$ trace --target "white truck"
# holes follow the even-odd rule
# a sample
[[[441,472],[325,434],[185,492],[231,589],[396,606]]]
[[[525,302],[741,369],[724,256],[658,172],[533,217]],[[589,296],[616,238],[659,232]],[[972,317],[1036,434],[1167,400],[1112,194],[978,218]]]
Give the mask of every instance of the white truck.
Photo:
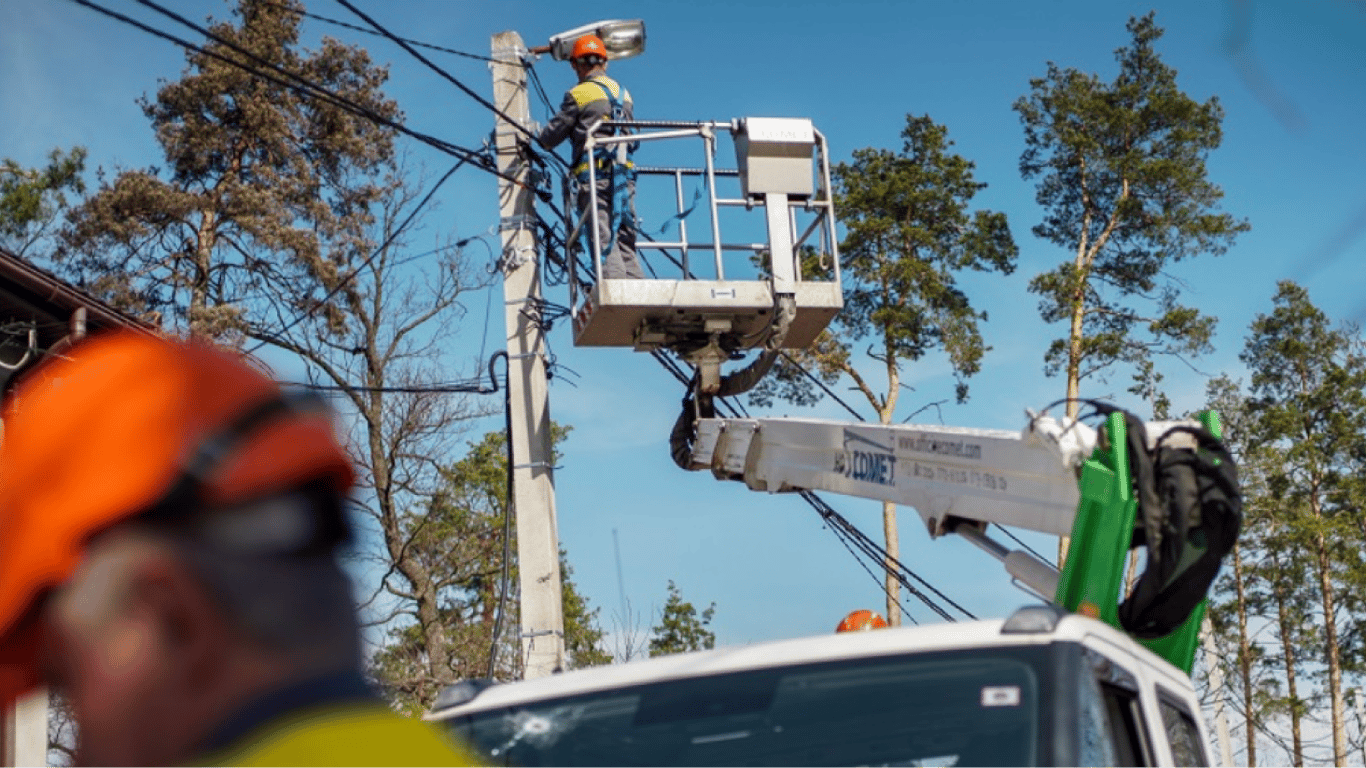
[[[1028,765],[1208,765],[1207,738],[1189,677],[1111,626],[1041,604],[1020,609],[1008,619],[851,632],[669,656],[482,688],[471,680],[446,688],[427,718],[442,723],[496,765],[669,765],[678,766],[789,765],[1021,766]]]
[[[1023,433],[933,426],[885,426],[799,419],[701,419],[691,447],[693,465],[761,491],[825,490],[914,506],[934,536],[958,532],[1002,560],[1010,573],[1048,601],[1023,608],[1007,619],[855,632],[671,656],[495,686],[466,681],[446,688],[429,715],[500,765],[1208,765],[1207,735],[1189,673],[1203,604],[1172,636],[1139,641],[1116,627],[1114,580],[1128,546],[1135,513],[1127,473],[1098,483],[1104,452],[1122,458],[1121,422],[1110,421],[1099,433],[1084,425],[1033,416]],[[1096,530],[1077,524],[1097,493],[1109,506],[1104,515],[1113,543],[1074,542],[1075,557],[1102,565],[1062,574],[1030,554],[1006,549],[985,536],[990,523],[1062,535]]]

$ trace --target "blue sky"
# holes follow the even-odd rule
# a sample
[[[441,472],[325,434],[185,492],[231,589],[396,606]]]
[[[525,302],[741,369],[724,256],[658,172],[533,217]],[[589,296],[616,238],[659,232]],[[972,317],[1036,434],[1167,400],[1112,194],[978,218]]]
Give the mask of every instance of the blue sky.
[[[1059,330],[1040,322],[1027,280],[1068,255],[1029,233],[1042,214],[1017,169],[1024,136],[1011,104],[1052,61],[1113,78],[1115,49],[1127,43],[1126,20],[1153,8],[1167,33],[1157,48],[1192,98],[1218,97],[1226,112],[1223,146],[1209,157],[1210,179],[1225,190],[1224,209],[1253,226],[1225,256],[1183,263],[1174,273],[1187,282],[1186,300],[1221,318],[1215,354],[1196,362],[1199,373],[1175,363],[1162,369],[1178,409],[1200,405],[1206,373],[1242,374],[1237,357],[1253,315],[1267,310],[1277,279],[1295,279],[1334,319],[1366,319],[1366,299],[1359,287],[1366,262],[1366,92],[1366,3],[1325,0],[1310,2],[840,2],[498,2],[411,0],[360,5],[399,35],[474,53],[487,54],[490,34],[514,28],[533,46],[558,31],[603,18],[644,18],[649,33],[646,55],[612,64],[611,72],[631,89],[641,119],[726,119],[743,116],[808,116],[829,139],[835,161],[862,147],[897,148],[906,113],[939,121],[988,186],[973,203],[1007,213],[1021,256],[1014,276],[965,279],[973,301],[991,314],[982,331],[991,347],[967,405],[941,408],[945,424],[1013,430],[1023,425],[1023,411],[1062,397],[1063,382],[1043,376],[1042,354]],[[580,585],[612,630],[620,610],[612,540],[617,531],[627,597],[644,626],[662,603],[671,578],[693,602],[717,602],[714,626],[721,645],[829,631],[852,608],[882,606],[878,587],[799,499],[761,495],[673,467],[666,442],[682,391],[651,359],[625,350],[576,350],[565,323],[550,338],[560,363],[578,375],[551,385],[551,416],[574,427],[557,479],[560,532]],[[184,69],[180,50],[66,1],[4,0],[0,15],[0,155],[32,165],[54,147],[87,146],[93,168],[140,167],[159,163],[158,148],[135,100]],[[493,128],[490,113],[389,43],[348,30],[308,21],[307,40],[326,34],[366,46],[391,68],[390,95],[398,100],[412,127],[468,147],[480,144]],[[978,616],[1001,615],[1028,600],[986,556],[960,541],[929,541],[911,509],[901,512],[902,559]],[[493,181],[470,171],[445,191],[427,229],[472,236],[488,229],[498,219]],[[907,369],[902,415],[952,395],[952,379],[942,361],[929,359]],[[492,87],[483,62],[431,53],[453,75],[488,97]],[[828,496],[827,500],[871,535],[881,532],[876,503]],[[469,301],[468,348],[451,351],[471,367],[483,329],[485,295]],[[573,82],[569,66],[545,58],[535,67],[554,101]],[[1082,392],[1136,407],[1123,372]],[[226,17],[229,6],[216,0],[174,3],[190,18]],[[110,7],[170,30],[174,25],[127,0],[101,0]],[[413,156],[439,174],[449,160],[414,143]],[[317,0],[310,11],[358,23],[341,6]],[[807,411],[779,407],[774,412],[844,418],[828,403]],[[912,601],[911,615],[928,622],[933,615]],[[489,347],[503,331],[495,311]],[[657,223],[668,213],[640,212]]]

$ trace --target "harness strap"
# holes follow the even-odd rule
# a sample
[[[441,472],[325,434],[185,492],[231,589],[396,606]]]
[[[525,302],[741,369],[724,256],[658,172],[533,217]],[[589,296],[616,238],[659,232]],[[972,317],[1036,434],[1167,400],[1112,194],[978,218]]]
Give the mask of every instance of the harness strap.
[[[610,147],[595,147],[591,161],[595,170],[600,172],[602,177],[608,179],[612,195],[612,215],[609,229],[611,241],[603,244],[604,249],[609,251],[615,246],[617,233],[625,223],[626,213],[630,206],[630,183],[635,179],[635,165],[631,159],[632,149],[627,142]],[[588,81],[599,87],[611,106],[611,119],[616,122],[625,118],[624,101],[605,83],[595,78]],[[588,180],[589,160],[586,159],[575,167],[574,171],[580,184]],[[586,226],[582,232],[585,242],[585,251],[591,252],[593,236]]]

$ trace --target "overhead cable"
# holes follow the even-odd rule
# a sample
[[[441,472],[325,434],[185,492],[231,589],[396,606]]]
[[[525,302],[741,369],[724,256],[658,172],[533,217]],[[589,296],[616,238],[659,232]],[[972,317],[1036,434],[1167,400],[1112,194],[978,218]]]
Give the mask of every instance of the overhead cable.
[[[818,512],[832,532],[857,559],[860,552],[869,559],[874,560],[912,595],[947,621],[957,621],[952,615],[924,592],[911,583],[911,578],[970,619],[976,616],[948,597],[898,559],[893,557],[811,490],[803,490],[797,494]],[[671,357],[656,349],[651,355],[681,383],[691,387],[691,379]],[[747,414],[742,404],[723,398],[715,398],[712,403],[720,410],[728,411],[731,418]]]
[[[506,492],[506,502],[504,510],[503,550],[499,581],[499,592],[490,649],[487,678],[494,679],[504,617],[509,594],[511,553],[510,544],[513,535],[512,522],[515,512],[514,475],[514,433],[512,421],[512,397],[509,376],[509,354],[504,350],[496,353],[489,361],[488,369],[490,378],[496,387],[497,381],[493,373],[494,361],[501,357],[504,363],[505,373],[504,389],[505,401],[506,470],[505,474]]]
[[[491,394],[498,391],[496,382],[491,386],[482,383],[477,379],[472,379],[462,382],[455,382],[407,386],[366,386],[349,384],[343,385],[331,385],[302,382],[285,382],[285,386],[322,392],[349,392],[411,394],[440,394],[451,393],[474,394]]]
[[[406,133],[432,146],[460,157],[471,156],[479,158],[478,152],[411,130],[363,105],[358,104],[298,74],[290,71],[212,32],[206,28],[151,0],[134,0],[140,4],[178,22],[211,40],[269,68],[294,83],[283,82],[263,72],[245,66],[238,62],[96,5],[88,0],[73,0],[78,3],[132,24],[144,30],[248,72],[311,96],[319,97],[332,104],[378,124]]]
[[[279,3],[267,2],[263,4],[311,19],[354,31],[375,36],[383,36],[379,32],[356,25],[303,10],[298,9]],[[488,62],[495,62],[491,57],[466,52],[407,38],[402,38],[405,42],[415,46],[463,57]]]
[[[908,581],[906,577],[910,576],[941,599],[971,619],[977,619],[975,615],[958,604],[895,558],[891,557],[883,548],[811,491],[799,491],[801,495],[815,508],[838,535],[847,535],[860,550],[884,563],[889,563],[887,570],[900,584],[947,621],[957,620]]]
[[[809,371],[794,358],[785,351],[781,353],[786,361],[815,384],[853,416],[860,421],[867,421],[862,415],[842,399],[835,394],[826,383]]]
[[[270,335],[275,338],[279,338],[310,316],[334,297],[379,255],[413,222],[420,211],[432,199],[443,183],[465,164],[468,160],[462,159],[450,168],[433,186],[424,197],[413,209],[400,225],[391,232],[384,242],[374,249],[361,264],[340,279],[334,287],[322,298],[279,330]],[[248,350],[249,355],[265,345],[265,340]]]
[[[254,60],[258,61],[283,75],[286,80],[213,51],[88,0],[70,0],[75,3],[184,48],[245,71],[249,74],[297,92],[304,96],[316,98],[331,105],[401,133],[459,159],[474,160],[473,167],[522,186],[520,181],[499,171],[478,152],[412,129],[345,98],[217,37],[192,22],[149,0],[137,0],[142,4],[199,31],[211,39],[233,49]]]
[[[519,121],[510,116],[490,101],[480,95],[449,73],[429,60],[403,39],[392,33],[347,0],[337,0],[338,3],[368,23],[380,34],[396,43],[411,55],[429,68],[521,132],[534,142],[537,136]]]

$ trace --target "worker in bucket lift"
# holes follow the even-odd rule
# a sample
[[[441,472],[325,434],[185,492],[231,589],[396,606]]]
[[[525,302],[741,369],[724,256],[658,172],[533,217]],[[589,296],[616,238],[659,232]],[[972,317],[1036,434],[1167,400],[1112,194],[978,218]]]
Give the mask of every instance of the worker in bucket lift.
[[[570,137],[573,150],[572,169],[575,182],[578,217],[585,217],[581,230],[587,243],[592,243],[592,214],[585,215],[591,205],[589,165],[593,164],[596,194],[597,239],[602,251],[603,279],[644,278],[635,250],[636,234],[634,167],[628,154],[635,147],[625,144],[599,146],[589,158],[584,150],[591,129],[598,138],[615,135],[616,129],[598,124],[605,120],[633,120],[633,106],[629,92],[606,74],[607,62],[606,49],[601,39],[591,33],[577,39],[571,51],[570,62],[579,80],[578,84],[567,92],[559,111],[539,134],[540,144],[551,149]]]
[[[343,507],[355,474],[335,436],[331,417],[314,403],[290,396],[238,356],[200,343],[183,343],[123,332],[87,340],[29,373],[5,404],[3,444],[0,448],[0,706],[44,683],[59,692],[72,707],[77,730],[77,764],[468,765],[473,758],[439,731],[395,713],[361,677],[361,637],[349,582],[336,557],[352,535]]]

